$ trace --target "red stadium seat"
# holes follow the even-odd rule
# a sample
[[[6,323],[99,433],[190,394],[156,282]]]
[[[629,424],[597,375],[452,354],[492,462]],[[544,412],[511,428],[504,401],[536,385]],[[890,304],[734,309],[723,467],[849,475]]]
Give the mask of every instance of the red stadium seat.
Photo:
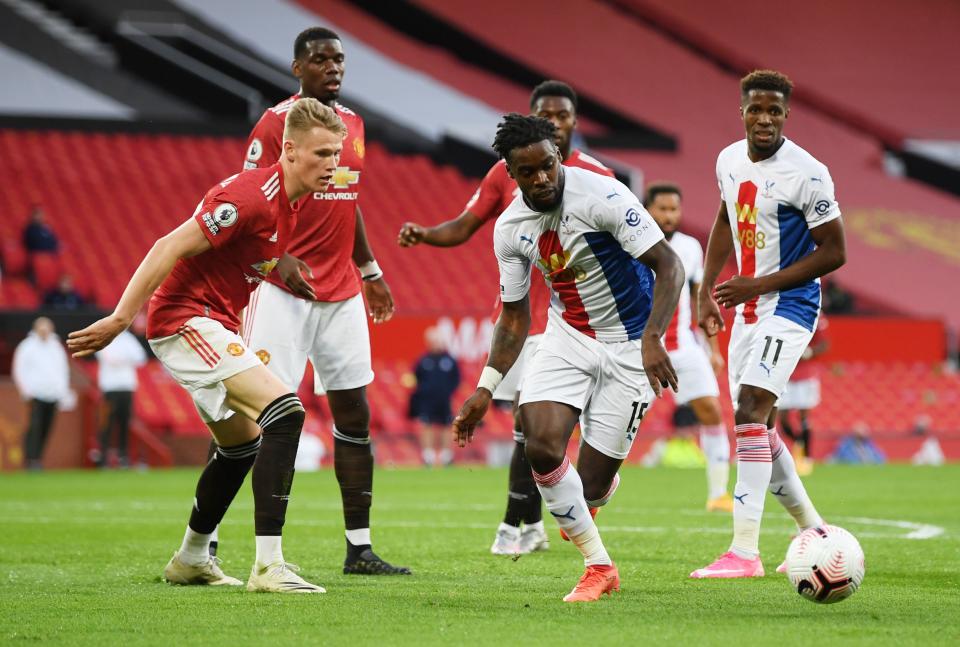
[[[49,253],[35,252],[30,257],[31,270],[33,279],[38,291],[42,294],[52,289],[56,288],[63,273],[63,267],[59,256],[55,253]]]
[[[28,255],[24,249],[19,238],[12,237],[8,238],[5,237],[0,248],[0,253],[2,253],[2,264],[3,272],[6,277],[17,276],[25,276],[27,272],[29,264]]]

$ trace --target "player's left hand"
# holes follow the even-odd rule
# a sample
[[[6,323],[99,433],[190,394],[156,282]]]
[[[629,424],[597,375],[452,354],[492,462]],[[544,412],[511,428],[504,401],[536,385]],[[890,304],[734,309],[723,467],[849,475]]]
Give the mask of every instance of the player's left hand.
[[[79,358],[91,355],[107,346],[110,342],[128,327],[129,323],[122,320],[114,314],[101,319],[82,330],[69,333],[66,343],[68,349],[74,358]]]
[[[492,396],[491,392],[485,388],[478,388],[475,392],[462,406],[459,413],[452,424],[455,439],[459,447],[465,447],[467,443],[471,442],[476,428],[488,409]]]
[[[759,296],[761,293],[760,285],[758,279],[751,277],[735,276],[714,288],[714,297],[719,304],[726,308],[731,308],[746,302],[755,297]]]
[[[678,377],[667,353],[659,337],[644,336],[642,340],[641,349],[643,367],[652,388],[657,397],[661,397],[663,388],[672,388],[675,393],[678,389]]]
[[[393,298],[389,287],[383,278],[372,281],[363,281],[364,294],[368,307],[370,316],[372,317],[375,324],[383,323],[391,319],[395,309]]]

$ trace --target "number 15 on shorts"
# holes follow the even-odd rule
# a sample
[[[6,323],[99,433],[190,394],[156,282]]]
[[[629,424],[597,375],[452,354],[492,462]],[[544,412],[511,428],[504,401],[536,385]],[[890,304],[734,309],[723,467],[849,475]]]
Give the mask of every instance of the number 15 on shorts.
[[[632,441],[639,430],[639,426],[646,411],[649,406],[649,402],[644,402],[634,401],[632,404],[632,413],[626,431],[627,440]]]

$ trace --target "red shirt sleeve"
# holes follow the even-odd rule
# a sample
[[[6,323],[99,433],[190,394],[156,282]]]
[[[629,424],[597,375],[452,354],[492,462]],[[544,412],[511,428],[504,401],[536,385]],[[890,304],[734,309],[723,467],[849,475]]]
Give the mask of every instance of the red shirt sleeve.
[[[245,228],[246,221],[250,218],[250,208],[243,205],[240,195],[217,186],[217,190],[209,192],[194,217],[200,226],[203,233],[214,249],[222,247]]]
[[[469,211],[478,217],[483,223],[497,217],[501,213],[504,200],[504,178],[510,179],[502,162],[498,162],[487,173],[476,192],[467,204],[465,210]]]
[[[273,165],[279,158],[281,152],[284,120],[270,110],[266,110],[256,124],[248,139],[243,166],[244,169],[263,168]]]

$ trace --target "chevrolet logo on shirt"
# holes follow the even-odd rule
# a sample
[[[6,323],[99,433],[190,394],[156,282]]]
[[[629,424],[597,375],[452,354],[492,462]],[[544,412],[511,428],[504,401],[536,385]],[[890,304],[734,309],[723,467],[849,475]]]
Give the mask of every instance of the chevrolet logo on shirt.
[[[350,186],[358,183],[360,175],[360,171],[353,171],[348,167],[337,167],[337,168],[333,175],[331,182],[331,187],[337,189],[348,189]]]

